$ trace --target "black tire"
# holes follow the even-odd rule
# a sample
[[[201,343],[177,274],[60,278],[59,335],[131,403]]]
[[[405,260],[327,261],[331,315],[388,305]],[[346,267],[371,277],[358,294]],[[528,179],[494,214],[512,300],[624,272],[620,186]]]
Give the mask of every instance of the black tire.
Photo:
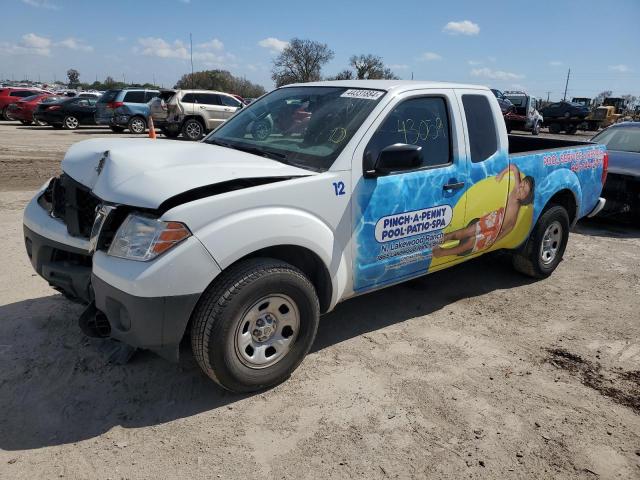
[[[573,125],[569,125],[565,130],[566,134],[570,135],[574,135],[577,131],[577,126]]]
[[[539,135],[540,131],[540,126],[539,122],[535,121],[533,126],[532,129],[532,135],[536,136]]]
[[[109,126],[110,130],[115,133],[120,133],[124,132],[125,128],[120,126]]]
[[[189,140],[196,141],[200,140],[204,136],[205,130],[204,126],[200,120],[194,118],[190,118],[185,121],[182,127],[182,135]]]
[[[242,261],[226,270],[204,293],[194,312],[191,330],[191,343],[194,356],[202,369],[210,378],[223,387],[234,392],[250,392],[273,386],[286,380],[302,361],[313,344],[319,321],[319,302],[313,285],[301,271],[287,263],[270,258],[256,258]],[[249,320],[244,316],[255,307],[266,312],[273,306],[263,304],[272,302],[275,309],[281,300],[270,300],[276,295],[286,297],[293,302],[294,312],[288,310],[281,315],[298,314],[297,332],[292,331],[295,336],[281,357],[270,365],[251,367],[238,349],[238,338],[250,329],[257,328],[249,324],[260,319]],[[275,332],[282,328],[278,335],[286,335],[276,313]],[[253,332],[258,331],[253,329],[250,333],[252,343],[256,341]],[[278,308],[282,313],[282,304]]]
[[[62,125],[63,128],[69,130],[74,130],[78,128],[80,124],[78,118],[72,115],[69,115],[64,118]]]
[[[31,124],[34,122],[25,120],[20,120],[20,123],[25,126],[33,125]]]
[[[513,253],[513,266],[519,272],[531,277],[541,279],[550,276],[561,261],[565,251],[568,239],[570,223],[568,213],[564,207],[557,205],[552,205],[542,213],[525,244]],[[555,248],[555,253],[552,258],[546,256],[543,246]],[[545,238],[548,233],[549,237]]]
[[[2,115],[1,115],[3,120],[9,121],[13,120],[12,116],[10,115],[8,106],[2,110]]]
[[[144,134],[147,128],[147,122],[143,117],[139,116],[133,116],[129,121],[127,127],[130,132],[136,134]]]
[[[559,134],[561,131],[561,125],[558,123],[551,123],[549,126],[549,133],[555,134]]]
[[[252,129],[252,137],[257,140],[262,141],[266,140],[272,132],[272,126],[270,122],[266,120],[261,120],[254,122]]]

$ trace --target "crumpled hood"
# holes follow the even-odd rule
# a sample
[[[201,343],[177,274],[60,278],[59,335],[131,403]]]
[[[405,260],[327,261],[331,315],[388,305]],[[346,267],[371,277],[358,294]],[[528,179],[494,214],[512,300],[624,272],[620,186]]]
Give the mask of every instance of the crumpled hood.
[[[105,201],[146,208],[157,208],[164,201],[176,195],[196,188],[236,179],[300,176],[315,175],[312,171],[286,165],[276,161],[239,151],[203,143],[194,143],[171,140],[131,139],[103,139],[85,140],[73,145],[67,152],[62,162],[63,171],[78,182],[90,188],[96,196]]]

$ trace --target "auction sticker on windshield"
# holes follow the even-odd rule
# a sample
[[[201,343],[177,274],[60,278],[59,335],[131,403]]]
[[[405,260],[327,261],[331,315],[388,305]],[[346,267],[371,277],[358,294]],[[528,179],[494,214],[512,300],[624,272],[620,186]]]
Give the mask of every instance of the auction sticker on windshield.
[[[365,99],[376,100],[386,93],[383,91],[375,90],[353,89],[349,89],[342,93],[340,97]]]

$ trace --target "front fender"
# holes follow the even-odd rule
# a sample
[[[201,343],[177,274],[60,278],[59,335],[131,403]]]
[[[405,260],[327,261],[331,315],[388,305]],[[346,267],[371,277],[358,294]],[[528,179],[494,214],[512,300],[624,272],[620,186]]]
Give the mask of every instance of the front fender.
[[[232,264],[252,253],[265,248],[282,245],[293,245],[305,248],[315,253],[322,261],[330,274],[332,285],[331,309],[336,304],[347,284],[348,276],[347,262],[344,255],[344,246],[339,245],[331,228],[317,217],[305,211],[287,207],[267,207],[241,211],[222,217],[194,232],[197,237],[209,251],[223,271]]]

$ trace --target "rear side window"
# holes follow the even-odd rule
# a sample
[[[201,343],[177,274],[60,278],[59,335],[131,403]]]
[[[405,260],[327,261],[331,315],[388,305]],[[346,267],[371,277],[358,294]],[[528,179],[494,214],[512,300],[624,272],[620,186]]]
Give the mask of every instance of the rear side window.
[[[154,98],[160,96],[160,93],[156,91],[146,91],[145,94],[145,103],[148,102]]]
[[[187,103],[195,103],[195,94],[191,93],[188,93],[184,95],[182,99],[182,102]]]
[[[145,92],[143,91],[128,91],[125,95],[123,101],[123,102],[128,103],[145,103]]]
[[[221,105],[220,97],[216,94],[203,93],[195,94],[197,103],[209,105]]]
[[[237,108],[241,106],[241,105],[240,101],[233,97],[231,97],[227,95],[220,95],[220,98],[224,106],[235,107]]]
[[[11,92],[10,96],[22,98],[25,98],[34,95],[34,92],[30,91],[15,91]]]
[[[101,103],[107,103],[115,101],[115,100],[117,96],[120,91],[118,90],[108,90],[100,97],[98,101]]]
[[[461,96],[466,119],[470,145],[471,161],[475,163],[482,162],[494,154],[497,150],[497,132],[492,109],[487,97],[480,95],[466,94]]]
[[[381,150],[388,146],[400,143],[422,146],[422,162],[419,168],[430,167],[449,164],[451,160],[450,138],[449,123],[446,102],[443,97],[422,97],[407,100],[397,105],[374,134],[367,147],[366,153],[374,162],[378,157]]]

